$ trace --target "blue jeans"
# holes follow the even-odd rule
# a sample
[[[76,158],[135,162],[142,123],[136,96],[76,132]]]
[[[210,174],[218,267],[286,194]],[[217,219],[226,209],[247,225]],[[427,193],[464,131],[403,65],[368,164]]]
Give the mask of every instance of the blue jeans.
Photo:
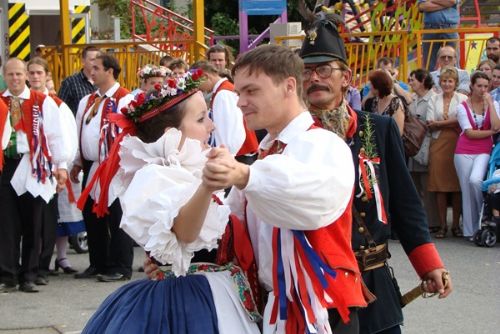
[[[458,33],[432,33],[428,34],[423,34],[423,46],[422,44],[423,52],[423,67],[428,69],[430,71],[434,71],[435,69],[437,57],[437,53],[440,47],[444,44],[452,46],[456,49],[457,53],[457,67],[459,60],[459,52],[456,41],[457,41],[459,37]],[[425,29],[436,29],[436,27],[425,27]],[[440,40],[435,42],[425,42],[428,40]],[[455,27],[442,27],[444,29],[453,28]],[[429,57],[430,52],[430,59]]]

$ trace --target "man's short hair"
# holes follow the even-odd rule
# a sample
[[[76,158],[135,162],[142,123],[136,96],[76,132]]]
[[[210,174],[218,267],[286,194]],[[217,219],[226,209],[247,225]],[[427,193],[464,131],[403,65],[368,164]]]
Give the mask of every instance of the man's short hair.
[[[34,57],[29,60],[27,64],[27,68],[29,71],[29,66],[33,64],[42,66],[46,74],[50,73],[49,72],[49,67],[48,63],[44,58],[40,57]]]
[[[381,64],[385,65],[389,65],[389,64],[393,65],[394,64],[392,59],[388,57],[382,57],[377,60],[377,69],[378,67],[379,69]]]
[[[159,64],[161,66],[163,66],[168,67],[170,64],[174,59],[173,57],[167,54],[160,59]]]
[[[206,57],[209,61],[210,57],[210,53],[224,53],[225,57],[226,65],[229,65],[233,60],[232,54],[230,50],[227,46],[219,44],[216,44],[212,46],[206,51]]]
[[[220,75],[219,71],[213,64],[208,61],[204,60],[202,60],[195,62],[191,67],[191,69],[200,69],[205,73],[210,73]]]
[[[96,59],[101,59],[103,66],[106,71],[110,69],[110,68],[113,69],[113,76],[116,81],[121,71],[121,68],[116,58],[109,54],[105,53],[97,56]]]
[[[100,50],[95,46],[90,45],[90,46],[85,47],[82,51],[82,59],[85,59],[88,53],[88,52],[97,51],[99,52]]]
[[[489,43],[499,42],[500,44],[500,38],[495,36],[488,38],[486,42]]]
[[[186,62],[184,60],[180,59],[175,59],[173,60],[172,60],[169,66],[168,65],[169,69],[173,70],[177,68],[182,68],[186,71],[188,70],[188,66]]]
[[[234,78],[236,71],[244,69],[248,69],[248,74],[257,73],[262,72],[271,78],[276,85],[290,77],[296,78],[297,86],[296,90],[299,97],[302,97],[302,88],[304,65],[301,58],[289,48],[277,45],[262,45],[250,51],[240,55],[237,59],[232,69],[232,75]]]

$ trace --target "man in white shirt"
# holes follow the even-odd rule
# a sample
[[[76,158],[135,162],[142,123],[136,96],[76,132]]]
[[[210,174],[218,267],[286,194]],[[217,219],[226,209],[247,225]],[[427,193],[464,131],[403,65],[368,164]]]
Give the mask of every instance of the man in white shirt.
[[[257,48],[239,57],[234,66],[235,90],[239,95],[238,104],[250,129],[265,128],[269,133],[262,141],[260,159],[250,166],[237,162],[225,148],[215,148],[208,155],[209,159],[204,170],[203,182],[212,187],[223,188],[234,185],[227,199],[233,213],[247,223],[257,263],[259,279],[269,297],[264,313],[264,333],[294,333],[289,328],[308,328],[310,332],[330,333],[328,308],[333,310],[341,320],[331,327],[334,333],[349,327],[345,333],[357,333],[357,317],[354,308],[366,305],[361,286],[360,273],[354,256],[350,248],[351,208],[354,180],[354,168],[348,146],[337,135],[317,127],[310,113],[306,111],[302,99],[302,81],[303,63],[294,52],[282,46],[266,45]],[[321,266],[324,271],[313,273],[309,268]],[[332,280],[332,267],[338,279]]]
[[[97,276],[100,281],[113,281],[130,279],[132,270],[133,250],[133,243],[131,238],[119,228],[122,212],[116,193],[111,189],[100,192],[101,180],[94,179],[94,175],[107,156],[112,144],[118,133],[118,128],[108,122],[107,116],[112,113],[117,113],[133,99],[132,95],[116,81],[122,69],[113,55],[103,54],[97,57],[92,67],[91,76],[98,90],[91,94],[86,96],[80,101],[76,118],[79,142],[79,151],[76,156],[71,173],[72,182],[78,182],[78,174],[83,169],[84,175],[83,184],[85,188],[78,202],[78,207],[82,209],[87,231],[90,266],[82,273],[76,274],[74,278],[88,278]]]
[[[75,118],[70,108],[59,98],[54,93],[50,93],[47,87],[49,68],[47,61],[40,57],[33,57],[27,64],[27,69],[28,79],[31,89],[42,93],[52,98],[58,107],[63,124],[62,130],[65,142],[69,151],[67,163],[69,167],[74,160],[77,149],[78,142]],[[56,243],[56,232],[58,229],[58,203],[62,197],[68,197],[68,189],[64,189],[60,194],[54,196],[48,204],[45,210],[41,234],[42,243],[41,248],[40,255],[38,276],[35,281],[36,285],[48,285],[49,268]],[[56,258],[56,272],[59,265],[64,269],[66,273],[77,272],[70,267],[65,251],[68,243],[68,237],[57,236],[58,246],[58,254],[65,254]],[[74,220],[75,222],[82,221],[81,212],[79,212],[79,219]],[[75,189],[70,186],[69,189]],[[64,249],[63,253],[60,252]]]
[[[16,58],[10,58],[5,65],[4,73],[8,89],[0,97],[8,104],[10,120],[13,130],[9,144],[4,153],[5,160],[0,188],[0,211],[2,215],[2,224],[0,224],[0,275],[2,282],[1,291],[12,291],[19,279],[19,290],[26,292],[38,292],[33,282],[36,278],[39,265],[40,235],[44,208],[56,192],[56,187],[63,188],[67,178],[67,163],[69,152],[63,136],[63,126],[58,108],[53,99],[41,93],[29,89],[26,85],[27,76],[25,62]],[[18,271],[19,249],[21,235],[22,239],[21,266]]]
[[[459,92],[467,95],[470,91],[470,79],[469,75],[466,70],[459,69],[456,65],[457,58],[455,49],[451,45],[447,45],[440,48],[438,52],[438,60],[437,58],[438,70],[431,72],[431,75],[434,80],[435,88],[436,92],[440,92],[441,90],[439,82],[439,75],[442,68],[447,67],[454,67],[458,71],[459,77],[459,82],[457,90]]]

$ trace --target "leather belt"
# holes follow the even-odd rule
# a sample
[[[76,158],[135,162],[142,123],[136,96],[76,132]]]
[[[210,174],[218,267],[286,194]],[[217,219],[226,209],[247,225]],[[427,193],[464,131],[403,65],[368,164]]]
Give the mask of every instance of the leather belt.
[[[387,244],[381,244],[367,249],[355,251],[355,255],[359,266],[360,271],[364,272],[379,268],[385,265],[386,261],[389,257],[387,248]]]

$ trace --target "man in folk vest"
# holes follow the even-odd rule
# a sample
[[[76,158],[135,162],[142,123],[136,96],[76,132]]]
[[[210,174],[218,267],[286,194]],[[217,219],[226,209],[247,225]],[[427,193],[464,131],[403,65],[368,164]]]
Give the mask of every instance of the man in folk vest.
[[[336,24],[326,19],[320,19],[312,23],[307,32],[300,54],[305,64],[303,88],[308,105],[317,125],[337,134],[347,142],[351,150],[356,172],[354,206],[355,210],[352,234],[352,246],[357,258],[364,282],[370,291],[377,297],[367,308],[359,309],[360,334],[379,333],[400,333],[403,320],[398,288],[394,283],[392,271],[387,262],[389,254],[387,250],[391,230],[396,232],[416,272],[423,281],[428,292],[438,292],[441,299],[449,295],[452,289],[451,280],[430,237],[424,210],[405,163],[403,147],[399,132],[392,118],[352,110],[345,101],[344,94],[351,82],[352,74],[348,66],[344,44],[337,30]]]
[[[302,84],[303,62],[294,52],[285,47],[266,44],[240,56],[233,67],[235,90],[239,96],[238,104],[250,129],[265,128],[269,133],[260,143],[260,158],[250,166],[237,162],[226,148],[214,148],[209,154],[203,177],[204,182],[214,187],[224,188],[234,185],[227,199],[233,214],[246,221],[256,258],[259,279],[264,289],[269,292],[263,320],[264,333],[302,334],[306,332],[329,333],[357,333],[358,326],[356,308],[366,306],[361,283],[361,276],[353,253],[350,247],[351,233],[351,201],[354,183],[354,170],[348,146],[336,134],[314,126],[314,121],[302,102]],[[329,309],[335,320],[329,324]]]
[[[223,145],[240,161],[245,163],[250,164],[255,160],[258,147],[258,142],[254,131],[247,128],[243,119],[243,115],[237,104],[238,97],[234,92],[234,85],[226,78],[221,77],[218,70],[211,64],[205,61],[200,61],[193,66],[193,68],[200,68],[207,79],[200,85],[200,89],[205,93],[211,93],[209,104],[209,115],[215,125],[215,129],[212,134],[210,141],[212,147]]]
[[[67,161],[69,157],[69,150],[63,135],[63,126],[59,111],[53,99],[28,88],[25,82],[27,77],[25,62],[16,58],[10,58],[5,65],[4,73],[8,89],[0,96],[9,107],[9,117],[13,130],[8,147],[1,154],[4,162],[0,190],[0,211],[2,215],[2,222],[0,226],[0,274],[3,291],[13,290],[19,280],[19,290],[26,292],[37,292],[34,282],[37,276],[39,264],[40,236],[44,209],[55,193],[57,188],[62,189],[67,179]],[[18,271],[19,251],[21,237],[22,235],[21,266]]]
[[[113,55],[103,54],[96,58],[91,71],[91,77],[98,89],[96,92],[86,96],[80,101],[76,118],[79,141],[79,151],[76,156],[71,173],[72,182],[78,182],[78,175],[83,168],[84,175],[83,184],[85,188],[78,202],[78,207],[82,209],[87,231],[89,251],[90,266],[83,272],[75,275],[75,278],[88,278],[97,276],[98,280],[102,282],[130,279],[132,270],[133,252],[133,243],[131,238],[123,231],[119,227],[122,214],[120,204],[113,189],[100,193],[101,183],[93,177],[103,161],[107,158],[108,152],[114,140],[118,134],[117,127],[109,124],[107,116],[112,113],[117,113],[133,99],[132,95],[116,81],[122,69]]]
[[[67,184],[71,181],[68,179],[66,183],[67,187],[61,191],[61,193],[54,196],[45,209],[41,235],[42,243],[40,255],[38,276],[34,283],[38,285],[48,285],[49,266],[54,252],[54,247],[57,241],[57,257],[55,263],[56,272],[59,267],[64,269],[65,273],[75,273],[76,271],[71,268],[66,257],[66,250],[68,242],[67,234],[63,234],[69,229],[75,232],[85,231],[81,212],[78,212],[78,216],[73,220],[62,220],[65,221],[72,221],[71,226],[68,224],[57,225],[59,215],[67,213],[71,208],[62,208],[61,212],[58,211],[58,202],[69,203],[68,197],[71,197],[74,203],[74,194],[69,195],[68,190],[72,193],[74,187]],[[67,159],[68,166],[71,166],[76,154],[78,143],[76,124],[74,116],[70,108],[60,99],[53,93],[49,93],[47,86],[49,70],[48,64],[45,59],[38,57],[33,57],[27,64],[27,71],[28,79],[31,89],[42,93],[47,96],[50,96],[57,104],[63,124],[63,133],[65,142],[70,150],[68,161]],[[67,235],[65,237],[58,235]]]

